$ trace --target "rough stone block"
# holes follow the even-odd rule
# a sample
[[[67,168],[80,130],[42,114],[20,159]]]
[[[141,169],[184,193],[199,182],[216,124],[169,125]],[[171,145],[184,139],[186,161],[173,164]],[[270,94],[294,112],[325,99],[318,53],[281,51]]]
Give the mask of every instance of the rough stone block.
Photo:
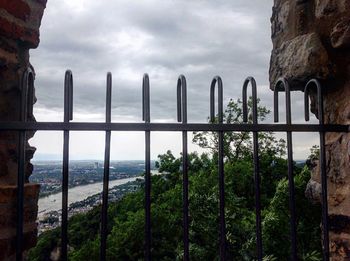
[[[328,16],[333,14],[337,12],[338,8],[337,2],[340,0],[315,0],[315,16],[318,18],[320,18],[324,16]]]
[[[290,11],[290,5],[289,1],[284,1],[286,2],[282,2],[278,5],[273,8],[273,15],[271,19],[271,20],[272,39],[278,36],[280,37],[288,28],[288,19]]]
[[[0,186],[0,204],[10,204],[17,201],[17,187],[15,186]],[[31,202],[31,201],[36,202],[39,194],[40,189],[40,185],[38,184],[27,183],[24,187],[24,196],[26,200],[26,201]]]
[[[344,134],[338,136],[338,140],[335,141],[327,146],[328,153],[327,154],[327,160],[329,169],[328,176],[330,180],[334,183],[339,185],[350,184],[350,175],[349,177],[350,169],[350,163],[344,152],[348,151],[347,150],[348,143],[350,140],[350,134]],[[349,205],[348,214],[350,217],[350,200]],[[350,197],[350,190],[348,193]]]
[[[13,186],[0,186],[0,256],[0,260],[12,260],[14,257],[16,246],[15,247],[16,242],[17,212],[16,206],[17,202],[17,187]],[[38,208],[37,203],[40,187],[38,184],[25,184],[24,189],[24,210],[23,214],[24,222],[24,250],[27,250],[36,245],[37,227],[36,221]]]
[[[34,0],[34,1],[40,3],[45,9],[47,1],[48,0]]]
[[[17,210],[16,208],[17,204],[17,188],[8,186],[4,187],[0,187],[0,229],[11,228],[16,228],[16,224]],[[24,207],[23,211],[24,215],[24,223],[35,223],[37,215],[38,207],[37,205],[38,195],[40,188],[39,184],[26,184],[24,188]]]
[[[331,231],[330,236],[331,240],[330,241],[330,252],[332,257],[331,258],[332,261],[345,261],[350,259],[350,234],[346,233],[332,233]]]
[[[309,199],[311,203],[316,204],[320,204],[322,200],[322,187],[320,183],[315,181],[312,179],[310,179],[306,187],[305,194],[305,196]]]
[[[1,248],[0,255],[0,260],[4,260],[8,261],[17,260],[15,259],[16,247],[16,238],[17,237],[13,236],[5,239],[0,239],[0,250]],[[25,232],[23,236],[24,240],[24,250],[28,250],[36,245],[37,241],[37,231],[35,230],[36,231],[31,231],[26,233]]]
[[[22,42],[27,45],[29,46],[27,47],[33,48],[37,47],[39,43],[39,32],[37,31],[24,26],[18,23],[9,21],[5,18],[0,17],[0,33],[4,34],[2,35],[11,39],[18,40]]]
[[[331,43],[334,49],[335,48],[349,48],[350,46],[350,18],[346,19],[345,19],[337,23],[336,25],[333,29],[330,38],[331,36]]]
[[[28,4],[28,3],[25,2],[20,0],[13,1],[15,0],[0,0],[0,7],[5,10],[10,14],[16,17],[17,18],[24,20],[28,19],[27,18],[30,14],[30,8]]]
[[[15,63],[17,62],[17,58],[15,54],[11,52],[8,52],[2,49],[0,49],[0,58],[2,62],[3,65],[7,65],[9,63]]]
[[[323,79],[328,78],[331,74],[329,60],[327,52],[316,33],[312,33],[299,36],[289,41],[285,41],[280,47],[273,50],[271,58],[270,71],[270,78],[271,88],[273,89],[276,82],[282,76],[287,78],[290,82],[293,89],[298,89],[303,88],[303,86],[308,79],[315,77]]]

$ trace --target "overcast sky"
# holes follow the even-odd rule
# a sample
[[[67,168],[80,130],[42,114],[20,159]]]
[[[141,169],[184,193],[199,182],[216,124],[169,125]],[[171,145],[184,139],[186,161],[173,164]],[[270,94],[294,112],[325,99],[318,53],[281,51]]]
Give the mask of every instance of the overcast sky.
[[[241,85],[246,76],[251,75],[255,77],[259,86],[258,93],[264,105],[271,107],[272,101],[272,93],[268,87],[268,76],[269,60],[272,47],[270,36],[270,20],[273,0],[224,0],[220,1],[206,0],[145,0],[141,1],[99,0],[49,0],[45,11],[40,30],[41,40],[39,47],[31,52],[31,60],[36,72],[36,90],[37,102],[33,110],[38,121],[61,121],[63,117],[63,82],[65,69],[73,70],[74,82],[74,121],[104,121],[105,101],[105,77],[109,70],[113,75],[112,120],[120,122],[136,122],[141,120],[141,86],[143,73],[147,72],[150,76],[151,88],[151,120],[159,122],[174,122],[176,115],[176,83],[178,75],[183,74],[187,77],[188,93],[188,122],[206,122],[209,111],[209,87],[211,79],[216,75],[220,75],[224,83],[224,98],[226,103],[230,98],[239,98],[241,94]],[[71,133],[71,159],[103,159],[104,134],[96,132],[84,133]],[[112,133],[112,159],[144,159],[144,133]],[[37,147],[36,160],[45,159],[60,159],[62,151],[62,134],[58,132],[37,132],[30,144]],[[154,133],[152,137],[152,159],[169,149],[177,153],[181,150],[181,137],[179,133]],[[295,158],[304,158],[311,145],[317,143],[317,135],[294,135]],[[301,122],[302,95],[293,94],[293,107],[297,109],[293,120]],[[196,146],[191,145],[191,150],[197,150]]]

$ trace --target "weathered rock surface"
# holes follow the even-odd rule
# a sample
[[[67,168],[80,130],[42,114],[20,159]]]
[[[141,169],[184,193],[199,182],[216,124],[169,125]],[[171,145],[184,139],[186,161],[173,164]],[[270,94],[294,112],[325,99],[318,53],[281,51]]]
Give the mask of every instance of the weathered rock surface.
[[[0,186],[0,250],[0,260],[15,260],[16,242],[16,229],[17,225],[16,220],[17,213],[16,209],[17,199],[17,186]],[[24,236],[25,250],[35,246],[37,234],[37,226],[36,221],[38,208],[37,203],[40,187],[38,184],[32,184],[26,183],[24,189]]]
[[[301,1],[289,0],[275,0],[271,19],[273,48],[270,65],[270,81],[272,90],[278,77],[285,76],[289,81],[293,90],[300,90],[310,78],[318,78],[322,80],[324,88],[324,94],[325,122],[336,124],[350,124],[350,0],[305,0]],[[328,185],[328,200],[329,208],[331,260],[350,260],[350,133],[326,133],[326,154]],[[320,174],[316,165],[311,179],[307,187],[306,194],[313,203],[320,203],[321,193]],[[313,103],[312,111],[315,112],[317,104]]]
[[[46,0],[0,0],[0,98],[0,121],[14,121],[19,120],[20,97],[21,87],[19,83],[23,72],[27,67],[31,66],[29,62],[29,49],[38,47],[39,41],[39,29],[43,12],[46,6]],[[0,132],[0,213],[0,260],[13,260],[15,252],[16,205],[17,163],[18,165],[17,152],[18,134],[14,132]],[[25,191],[24,226],[25,250],[36,244],[36,238],[37,230],[36,225],[37,205],[39,186],[34,184],[25,184]],[[26,155],[26,183],[32,170],[32,166],[29,161],[33,156],[35,148],[30,147],[27,142]],[[33,136],[34,132],[27,132],[27,140]],[[35,120],[34,116],[29,114],[29,120]]]
[[[350,18],[345,18],[338,23],[336,24],[331,33],[331,43],[333,48],[346,48],[350,47]]]
[[[313,76],[318,78],[325,79],[330,75],[329,57],[317,34],[312,33],[298,36],[291,40],[282,43],[280,47],[274,49],[272,53],[270,74],[271,82],[276,82],[283,72],[283,76],[289,79],[294,88],[303,88],[305,82]]]

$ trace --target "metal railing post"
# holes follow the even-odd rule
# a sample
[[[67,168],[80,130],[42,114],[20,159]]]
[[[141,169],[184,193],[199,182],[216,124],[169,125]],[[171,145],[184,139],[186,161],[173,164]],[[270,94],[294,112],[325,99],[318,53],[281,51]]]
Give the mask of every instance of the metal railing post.
[[[328,213],[328,203],[327,182],[326,163],[325,140],[325,134],[324,130],[319,132],[320,144],[320,156],[319,160],[321,181],[322,189],[322,226],[323,232],[322,230],[323,236],[323,261],[329,261],[329,236]],[[304,91],[304,101],[305,121],[309,121],[309,93],[312,86],[316,86],[317,95],[318,111],[318,115],[319,125],[322,126],[324,125],[323,99],[322,92],[322,87],[319,81],[315,79],[311,79],[306,85]]]
[[[102,198],[101,221],[101,231],[100,256],[100,260],[102,261],[106,260],[107,236],[108,230],[107,232],[108,202],[109,179],[110,167],[110,151],[111,135],[111,131],[106,131],[105,136],[105,145],[104,164],[103,187]],[[112,85],[112,74],[107,72],[106,101],[106,123],[111,123],[111,107]]]
[[[150,131],[145,131],[145,260],[151,260],[151,181],[150,160]],[[143,119],[146,125],[150,123],[150,91],[149,76],[146,74],[144,74],[143,79],[142,89],[143,113]]]
[[[189,191],[188,164],[188,140],[187,131],[182,131],[182,161],[183,183],[183,238],[184,252],[184,256],[183,260],[188,261],[189,259],[189,202],[188,195]],[[187,124],[187,87],[186,78],[182,75],[180,75],[177,82],[177,110],[178,122],[182,122],[183,124]]]
[[[290,218],[291,234],[291,260],[297,260],[297,232],[296,215],[295,192],[294,180],[293,165],[293,153],[292,136],[292,132],[288,130],[287,133],[287,149],[288,171],[289,197],[289,203],[291,219]],[[281,89],[285,91],[286,115],[286,125],[292,125],[291,118],[291,104],[290,89],[289,84],[287,80],[282,78],[277,81],[275,86],[274,93],[274,122],[278,122],[278,94]]]
[[[67,260],[68,248],[67,250],[68,242],[68,189],[69,167],[69,130],[65,129],[64,131],[63,150],[63,161],[62,176],[62,204],[61,237],[61,260]],[[67,70],[65,74],[64,89],[64,123],[69,123],[69,121],[73,119],[73,78],[71,70]]]
[[[258,132],[253,130],[253,149],[254,171],[255,193],[256,224],[256,235],[257,253],[257,257],[259,261],[263,259],[262,239],[261,218],[261,209],[260,186],[260,174],[259,153]],[[249,77],[244,81],[243,88],[243,93],[242,97],[243,105],[243,122],[248,123],[248,114],[247,89],[249,82],[252,88],[252,99],[253,105],[252,103],[253,109],[252,116],[253,120],[252,123],[256,125],[258,124],[258,120],[257,97],[257,88],[255,79],[253,77]]]
[[[222,261],[226,260],[226,235],[225,212],[225,187],[224,164],[224,133],[221,129],[218,133],[218,165],[219,187],[219,210],[220,216],[219,214],[220,226],[220,260]],[[212,123],[215,122],[215,88],[217,83],[218,89],[218,124],[223,125],[223,85],[221,77],[217,76],[211,81],[210,92],[210,118]]]

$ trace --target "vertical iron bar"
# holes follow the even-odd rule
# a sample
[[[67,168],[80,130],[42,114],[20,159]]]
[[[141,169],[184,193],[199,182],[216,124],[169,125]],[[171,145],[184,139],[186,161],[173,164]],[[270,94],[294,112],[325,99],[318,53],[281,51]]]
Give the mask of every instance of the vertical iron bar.
[[[187,131],[183,131],[182,134],[183,143],[182,141],[183,151],[182,150],[183,161],[183,167],[182,165],[183,171],[183,234],[184,254],[184,260],[187,261],[189,260],[189,205],[188,192],[189,188],[188,173],[188,140]]]
[[[258,146],[258,134],[257,132],[253,132],[253,151],[254,169],[255,191],[255,197],[256,219],[256,235],[257,251],[258,261],[262,261],[263,257],[262,243],[261,214],[261,202],[260,193],[261,195],[260,188],[260,167],[259,163]]]
[[[323,242],[324,252],[323,257],[325,261],[329,261],[329,236],[328,213],[328,196],[327,181],[326,162],[325,139],[325,132],[319,132],[320,138],[320,168],[321,172],[322,194],[322,214],[323,236]],[[317,80],[318,93],[319,117],[319,121],[320,125],[324,125],[323,105],[323,101],[322,90],[321,86]]]
[[[254,170],[255,192],[255,197],[256,219],[256,234],[257,254],[258,260],[261,261],[263,258],[262,240],[261,217],[261,211],[260,182],[261,184],[260,177],[259,152],[258,136],[258,132],[254,131],[253,134],[253,150]],[[245,81],[243,85],[243,121],[248,123],[248,114],[247,91],[247,87],[250,82],[252,87],[253,111],[253,124],[258,124],[257,98],[257,93],[256,82],[253,77],[248,77]]]
[[[289,202],[291,215],[290,226],[291,224],[291,229],[292,251],[292,260],[297,260],[297,252],[296,231],[296,217],[295,196],[294,180],[293,167],[293,161],[292,138],[292,134],[291,132],[287,132],[287,136],[288,164],[288,171],[289,193]]]
[[[326,164],[326,160],[325,155],[326,157],[325,146],[325,134],[324,132],[320,132],[320,166],[321,172],[322,194],[322,215],[323,237],[323,249],[324,247],[323,256],[323,260],[328,261],[329,259],[329,235],[328,214],[328,204],[327,181]]]
[[[69,130],[64,130],[63,156],[62,183],[62,208],[61,241],[61,259],[65,261],[67,259],[68,231],[68,187],[69,165]],[[67,123],[71,120],[73,115],[72,93],[73,89],[73,81],[72,72],[69,70],[67,70],[65,75],[64,90],[64,122]]]
[[[108,219],[107,221],[108,211],[108,194],[109,184],[110,162],[110,149],[111,135],[111,131],[106,131],[105,136],[105,146],[104,165],[103,188],[102,199],[101,222],[101,233],[100,256],[100,260],[102,261],[106,260],[107,236],[108,231],[107,230],[107,225]],[[107,73],[107,77],[106,100],[106,123],[111,123],[111,107],[112,85],[112,77],[111,73]]]
[[[22,260],[23,244],[23,231],[24,223],[23,225],[24,219],[23,221],[24,201],[24,186],[25,164],[25,148],[26,132],[24,131],[20,131],[19,136],[19,146],[18,169],[17,192],[17,235],[16,240],[17,238],[16,255],[16,259],[17,261]]]
[[[151,190],[150,157],[150,131],[146,131],[145,134],[145,149],[146,147],[145,156],[146,163],[145,166],[145,204],[146,202],[145,209],[145,219],[146,223],[145,228],[145,252],[146,260],[151,260]]]
[[[62,236],[61,243],[61,254],[62,260],[67,260],[67,247],[68,237],[67,233],[68,219],[68,186],[69,156],[69,131],[65,130],[64,133],[63,155],[63,169],[62,190],[62,217],[61,232]]]
[[[188,140],[187,131],[182,131],[182,156],[183,160],[182,164],[183,180],[183,236],[184,252],[184,256],[183,260],[188,261],[189,259],[189,204],[188,193],[189,189],[188,170]],[[183,124],[187,124],[187,87],[186,78],[182,75],[180,75],[177,82],[177,106],[178,122],[182,122]]]
[[[323,261],[329,261],[329,237],[328,214],[328,201],[327,182],[326,163],[325,140],[325,133],[322,131],[319,132],[320,144],[320,169],[322,189],[322,224],[323,232],[322,230],[323,236]],[[322,126],[324,123],[323,104],[322,87],[319,81],[315,79],[311,79],[306,85],[304,91],[305,120],[309,122],[309,91],[311,86],[314,85],[317,91],[318,113],[319,124]]]
[[[219,215],[220,225],[220,260],[226,260],[226,236],[225,213],[225,188],[224,190],[225,185],[224,180],[225,180],[224,173],[224,132],[219,130],[218,135],[218,164],[219,186],[219,209],[220,217]],[[223,88],[222,79],[217,75],[212,81],[210,89],[210,114],[211,122],[215,121],[215,90],[216,82],[218,85],[218,123],[223,125]]]
[[[16,260],[18,261],[22,260],[23,244],[23,236],[24,220],[23,216],[24,206],[24,192],[25,172],[26,140],[26,131],[23,130],[19,132],[18,149],[18,166],[17,189],[17,213],[16,244]],[[21,88],[20,115],[20,122],[26,122],[27,120],[28,113],[32,111],[31,109],[33,102],[33,85],[34,77],[32,72],[29,68],[23,73],[20,84]]]
[[[292,135],[292,131],[287,131],[287,146],[288,168],[288,173],[289,195],[289,203],[291,219],[290,218],[291,234],[291,260],[297,260],[297,233],[296,218],[295,195],[294,177],[293,170],[293,154]],[[286,79],[279,79],[275,85],[274,96],[274,121],[278,123],[278,92],[281,86],[285,91],[286,113],[286,121],[287,125],[291,125],[291,103],[290,90],[288,82]]]
[[[150,131],[145,131],[145,260],[151,260],[151,181],[150,160]],[[147,74],[144,74],[143,79],[142,92],[143,90],[143,119],[146,123],[150,123],[150,103],[149,82],[149,78]]]
[[[221,131],[217,134],[219,135],[218,154],[218,162],[219,180],[219,184],[220,216],[220,260],[224,261],[225,259],[226,261],[226,237],[225,216],[225,199],[224,178],[224,159],[223,161],[224,153],[224,133],[225,132]]]

